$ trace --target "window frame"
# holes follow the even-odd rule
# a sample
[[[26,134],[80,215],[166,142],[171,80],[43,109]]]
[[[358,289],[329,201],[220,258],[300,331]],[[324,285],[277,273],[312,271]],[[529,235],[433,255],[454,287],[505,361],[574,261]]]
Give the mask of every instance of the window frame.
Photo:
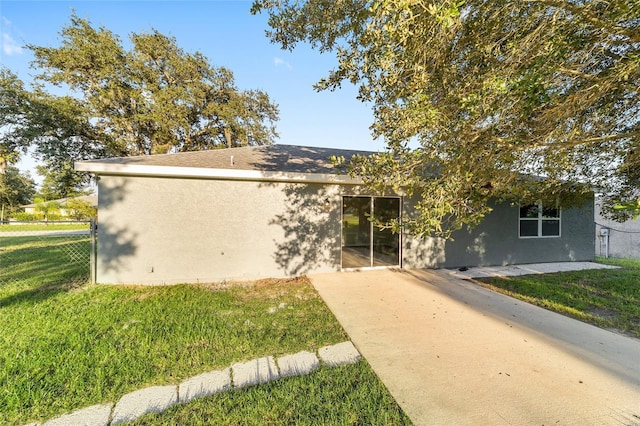
[[[562,223],[562,211],[560,207],[551,208],[557,211],[557,216],[553,217],[544,215],[545,209],[542,203],[539,202],[534,204],[520,205],[518,209],[518,233],[519,239],[553,238],[557,238],[561,237]],[[543,225],[545,221],[553,221],[558,223],[558,230],[557,234],[551,235],[543,235]],[[536,223],[537,235],[522,235],[522,223],[523,221]],[[537,217],[522,217],[522,207],[535,206],[537,207]]]

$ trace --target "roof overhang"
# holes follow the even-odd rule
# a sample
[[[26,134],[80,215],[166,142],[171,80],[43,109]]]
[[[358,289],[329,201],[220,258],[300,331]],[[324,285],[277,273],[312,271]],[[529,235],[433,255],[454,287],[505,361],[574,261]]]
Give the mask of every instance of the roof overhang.
[[[129,164],[88,161],[77,161],[74,166],[76,171],[90,172],[98,175],[159,177],[182,178],[193,178],[219,180],[277,182],[330,184],[351,185],[361,185],[363,180],[351,178],[349,175],[334,174],[300,173],[235,169],[204,168],[146,165]]]

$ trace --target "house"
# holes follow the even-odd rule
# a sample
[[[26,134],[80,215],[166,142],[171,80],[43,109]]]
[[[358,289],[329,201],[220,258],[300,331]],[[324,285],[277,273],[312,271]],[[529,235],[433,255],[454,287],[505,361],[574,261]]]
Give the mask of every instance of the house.
[[[606,217],[602,214],[599,199],[596,197],[595,210],[596,255],[604,257],[625,258],[640,258],[640,218],[634,219],[630,219],[624,222],[617,222]]]
[[[455,241],[399,235],[372,226],[367,217],[372,213],[382,219],[399,217],[402,212],[410,212],[414,201],[400,194],[370,194],[357,179],[338,173],[329,161],[331,155],[344,156],[347,160],[355,154],[371,154],[366,152],[283,145],[271,145],[160,155],[81,161],[76,163],[76,170],[94,173],[98,181],[98,204],[97,283],[145,283],[152,284],[240,280],[375,267],[430,268],[560,261],[585,261],[594,259],[593,202],[580,209],[560,210],[530,206],[497,205],[485,221],[471,232],[461,231],[455,234]]]
[[[72,216],[73,212],[67,208],[67,204],[69,200],[79,200],[83,202],[88,203],[93,207],[97,207],[97,202],[98,200],[96,195],[85,195],[81,196],[52,200],[48,200],[47,202],[55,203],[59,208],[58,215],[65,218]],[[38,203],[32,203],[34,204],[22,205],[20,207],[25,213],[32,214],[38,214]]]

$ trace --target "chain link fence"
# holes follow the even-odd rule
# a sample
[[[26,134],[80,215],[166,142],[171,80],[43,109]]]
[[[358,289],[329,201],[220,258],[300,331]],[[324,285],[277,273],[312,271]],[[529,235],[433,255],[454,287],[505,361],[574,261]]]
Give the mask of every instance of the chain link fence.
[[[94,281],[95,226],[92,221],[72,221],[50,222],[11,222],[0,224],[0,286],[11,284],[43,287],[48,286],[77,286]]]

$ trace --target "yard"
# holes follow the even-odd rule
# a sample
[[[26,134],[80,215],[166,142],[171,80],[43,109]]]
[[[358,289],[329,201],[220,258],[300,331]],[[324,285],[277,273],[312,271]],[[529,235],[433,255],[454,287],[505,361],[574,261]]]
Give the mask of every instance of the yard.
[[[53,237],[45,242],[39,236],[0,237],[0,322],[3,326],[0,343],[0,424],[21,424],[36,420],[40,421],[93,404],[116,400],[125,393],[151,385],[173,384],[204,371],[225,368],[233,363],[263,356],[294,353],[344,341],[347,336],[306,278],[238,283],[207,284],[158,287],[91,285],[77,281],[82,274],[72,263],[58,261],[61,256],[68,256],[66,237]],[[176,406],[164,413],[142,417],[136,424],[145,425],[198,424],[407,424],[411,423],[364,360],[356,364],[334,368],[323,367],[307,376],[282,379],[265,385],[222,393],[182,406]],[[620,266],[618,270],[596,270],[477,281],[481,285],[587,322],[640,338],[640,261],[599,259],[603,262]],[[88,253],[89,239],[81,235],[74,243]]]
[[[90,268],[90,235],[69,235],[29,236],[19,232],[13,231],[5,234],[16,234],[16,236],[0,236],[0,298],[13,287],[5,284],[16,284],[18,289],[26,286],[23,292],[11,292],[12,298],[28,295],[32,285],[34,289],[41,289],[53,285],[47,291],[56,291],[70,284],[88,281]],[[0,301],[0,307],[5,302]]]
[[[0,366],[0,424],[24,424],[30,421],[42,421],[61,414],[102,402],[115,401],[124,394],[151,385],[173,384],[202,372],[225,368],[234,363],[263,356],[288,354],[345,341],[347,336],[306,278],[239,283],[184,285],[160,287],[92,285],[75,281],[76,271],[65,271],[65,263],[54,260],[62,253],[56,248],[65,243],[54,239],[48,246],[37,237],[0,237],[3,282],[0,286]],[[322,367],[308,376],[282,379],[259,387],[227,392],[171,409],[165,414],[140,418],[140,424],[365,424],[407,424],[411,423],[364,360],[356,364],[334,368]],[[5,255],[13,251],[30,254],[31,259]]]
[[[590,270],[539,275],[529,275],[518,277],[477,279],[476,283],[502,293],[594,325],[634,337],[640,338],[640,260],[628,259],[611,259],[598,258],[599,262],[619,266],[619,269],[608,269]]]
[[[42,222],[23,222],[8,224],[9,223],[0,224],[0,232],[16,232],[14,233],[33,231],[52,231],[63,230],[67,231],[82,230],[88,230],[88,221],[53,221],[48,223]]]

